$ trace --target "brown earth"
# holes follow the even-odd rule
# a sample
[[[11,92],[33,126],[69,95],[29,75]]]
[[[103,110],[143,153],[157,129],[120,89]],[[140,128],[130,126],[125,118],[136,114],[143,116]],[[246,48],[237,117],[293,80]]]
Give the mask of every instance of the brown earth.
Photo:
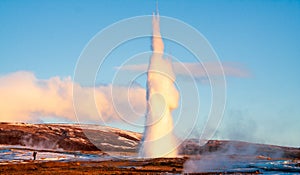
[[[182,172],[183,164],[185,160],[184,158],[172,158],[168,159],[162,158],[160,159],[152,159],[135,161],[127,160],[120,160],[98,161],[88,161],[66,162],[59,162],[55,161],[51,162],[37,162],[31,161],[19,164],[0,165],[0,174],[7,175],[15,174],[16,175],[31,174],[35,175],[40,174],[152,174],[171,173],[177,174]]]

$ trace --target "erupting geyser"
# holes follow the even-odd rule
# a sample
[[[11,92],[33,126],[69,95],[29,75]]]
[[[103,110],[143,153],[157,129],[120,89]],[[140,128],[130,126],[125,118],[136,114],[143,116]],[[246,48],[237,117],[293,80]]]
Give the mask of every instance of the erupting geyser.
[[[178,107],[179,94],[174,84],[175,76],[173,71],[171,59],[167,58],[165,59],[163,58],[164,46],[162,38],[161,38],[159,22],[159,14],[153,16],[152,25],[153,25],[152,48],[153,52],[150,61],[148,69],[147,80],[147,104],[146,125],[143,138],[143,142],[141,146],[140,155],[142,157],[154,158],[155,157],[177,157],[177,148],[176,140],[173,134],[173,120],[171,112]]]

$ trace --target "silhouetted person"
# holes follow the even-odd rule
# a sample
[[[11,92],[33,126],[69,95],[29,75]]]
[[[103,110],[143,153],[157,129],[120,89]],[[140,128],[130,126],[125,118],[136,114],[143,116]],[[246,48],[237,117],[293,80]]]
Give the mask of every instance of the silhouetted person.
[[[63,130],[62,133],[62,137],[64,138],[68,137],[68,134],[66,130]]]
[[[36,160],[36,158],[37,152],[35,150],[33,153],[33,159]]]

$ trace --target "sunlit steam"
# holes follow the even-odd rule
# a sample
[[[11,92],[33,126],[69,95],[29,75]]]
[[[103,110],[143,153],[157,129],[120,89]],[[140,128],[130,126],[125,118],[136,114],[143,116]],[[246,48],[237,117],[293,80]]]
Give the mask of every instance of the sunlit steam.
[[[174,84],[175,76],[173,71],[171,59],[163,59],[164,45],[161,36],[160,32],[159,19],[159,15],[153,15],[153,22],[152,20],[153,30],[152,45],[153,53],[151,57],[150,62],[148,69],[147,90],[147,103],[146,126],[144,133],[143,141],[140,152],[141,157],[177,157],[176,140],[172,132],[173,130],[173,120],[171,112],[178,106],[179,94]]]
[[[72,81],[70,77],[66,78],[56,77],[52,77],[48,79],[38,79],[32,72],[20,71],[5,75],[0,76],[0,103],[0,121],[11,122],[41,122],[50,117],[60,121],[66,120],[72,122],[76,121],[76,117],[77,116],[82,122],[99,122],[99,117],[103,121],[119,121],[126,116],[130,116],[127,114],[132,114],[131,110],[125,109],[122,110],[122,116],[114,109],[113,104],[123,104],[125,107],[129,100],[134,110],[139,111],[145,111],[146,107],[146,101],[140,97],[146,94],[145,89],[137,86],[129,89],[127,87],[108,85],[101,85],[94,87],[84,87],[77,83]],[[73,102],[72,87],[76,88],[77,98],[79,104],[76,112],[76,116],[73,106]],[[112,87],[118,91],[118,99],[112,101],[111,91]],[[93,110],[87,102],[90,99],[97,104],[97,109]],[[130,115],[132,121],[141,117],[136,115]]]

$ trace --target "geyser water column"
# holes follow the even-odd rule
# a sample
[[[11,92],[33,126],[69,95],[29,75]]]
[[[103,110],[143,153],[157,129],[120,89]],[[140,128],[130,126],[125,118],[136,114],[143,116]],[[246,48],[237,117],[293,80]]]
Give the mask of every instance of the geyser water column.
[[[140,151],[140,156],[148,158],[161,157],[177,157],[177,148],[176,139],[173,134],[173,123],[172,112],[178,105],[179,98],[179,94],[174,84],[175,76],[173,71],[171,59],[167,58],[163,58],[164,46],[163,41],[161,37],[160,31],[159,14],[153,16],[152,23],[153,27],[152,46],[153,53],[150,59],[147,75],[147,103],[146,124],[144,133],[143,140]]]

